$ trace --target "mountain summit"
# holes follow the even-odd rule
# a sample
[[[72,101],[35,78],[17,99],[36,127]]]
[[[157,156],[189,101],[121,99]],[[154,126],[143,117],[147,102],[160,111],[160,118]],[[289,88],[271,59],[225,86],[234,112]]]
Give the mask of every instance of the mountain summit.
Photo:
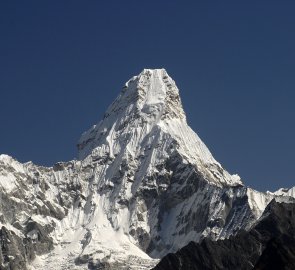
[[[155,69],[157,70],[144,69],[139,75],[132,78],[125,84],[120,94],[107,110],[102,121],[83,134],[78,144],[79,152],[79,158],[82,159],[86,156],[97,146],[101,144],[101,135],[106,133],[110,129],[114,128],[116,132],[126,131],[127,128],[132,129],[137,127],[137,124],[146,129],[145,135],[156,125],[162,121],[172,119],[185,120],[185,116],[180,99],[178,90],[173,80],[168,75],[164,69]]]
[[[245,187],[238,176],[229,174],[213,157],[208,149],[198,136],[187,124],[176,84],[168,75],[164,69],[146,69],[128,81],[117,98],[107,110],[102,120],[83,134],[78,143],[79,159],[67,162],[60,162],[51,167],[38,166],[30,162],[22,164],[8,156],[0,155],[0,269],[39,269],[53,270],[60,269],[149,269],[156,265],[157,261],[169,252],[174,252],[192,241],[197,242],[207,237],[213,240],[226,238],[237,233],[241,229],[248,230],[262,214],[266,206],[273,198],[294,195],[293,191],[280,190],[276,193],[262,193]]]
[[[106,112],[103,119],[82,135],[78,144],[79,154],[79,158],[83,159],[90,154],[98,156],[103,156],[107,155],[112,158],[125,151],[134,157],[142,154],[146,148],[150,148],[154,154],[161,151],[160,156],[174,148],[179,152],[192,164],[199,167],[206,176],[208,180],[224,184],[237,185],[241,184],[240,179],[237,175],[232,176],[222,169],[221,165],[215,160],[208,149],[198,136],[187,124],[178,89],[174,81],[170,78],[165,69],[144,69],[139,75],[131,78],[125,85],[117,99],[113,102]],[[162,145],[165,149],[162,148],[157,151],[156,145]],[[162,141],[166,141],[165,145]]]

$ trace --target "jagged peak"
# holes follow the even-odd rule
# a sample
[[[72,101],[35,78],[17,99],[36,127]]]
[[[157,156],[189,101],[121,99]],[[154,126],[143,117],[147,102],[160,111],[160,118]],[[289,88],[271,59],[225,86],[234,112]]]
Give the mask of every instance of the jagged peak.
[[[5,160],[13,158],[12,157],[6,154],[0,154],[0,160]]]
[[[173,79],[168,74],[165,69],[144,69],[139,75],[135,76],[128,80],[118,96],[115,100],[109,107],[104,115],[103,119],[97,124],[93,126],[87,131],[83,133],[78,143],[79,155],[80,159],[85,157],[97,146],[110,130],[114,129],[123,131],[124,127],[134,128],[140,125],[143,129],[148,130],[161,122],[170,122],[174,120],[179,120],[186,123],[186,117],[181,102],[178,89]],[[132,126],[132,124],[137,118],[137,123]],[[126,132],[120,132],[121,134]]]
[[[143,114],[152,120],[155,118],[160,119],[168,118],[169,119],[176,118],[185,119],[185,114],[183,110],[179,94],[179,91],[173,79],[170,77],[165,69],[144,69],[139,75],[135,76],[128,80],[117,98],[108,109],[105,114],[105,119],[111,115],[118,117],[118,114],[124,112],[129,114],[134,110]]]
[[[0,154],[0,162],[6,164],[14,163],[18,163],[18,161],[12,157],[6,154]]]
[[[91,154],[94,156],[108,156],[113,159],[117,156],[122,155],[126,151],[133,156],[140,156],[145,149],[149,148],[156,151],[157,145],[156,140],[162,136],[166,136],[165,142],[169,137],[171,141],[167,145],[162,141],[165,150],[158,151],[162,157],[172,149],[176,149],[187,160],[201,171],[205,175],[208,180],[220,183],[235,184],[241,185],[240,177],[236,176],[232,176],[222,168],[220,164],[215,160],[206,146],[198,136],[187,124],[185,114],[182,107],[178,89],[174,81],[168,74],[165,69],[144,69],[140,74],[131,78],[126,84],[117,98],[111,105],[106,112],[103,119],[82,135],[78,143],[78,157],[81,161]]]

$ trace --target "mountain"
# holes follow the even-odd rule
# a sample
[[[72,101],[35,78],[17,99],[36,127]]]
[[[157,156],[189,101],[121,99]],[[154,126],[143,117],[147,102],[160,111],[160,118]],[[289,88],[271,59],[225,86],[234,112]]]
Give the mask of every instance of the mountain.
[[[7,155],[0,155],[0,226],[0,261],[1,269],[149,269],[155,266],[160,258],[171,252],[175,252],[192,241],[199,242],[205,237],[215,240],[227,238],[241,230],[248,230],[257,220],[273,198],[294,195],[293,191],[280,190],[276,193],[262,193],[244,186],[239,176],[230,174],[215,160],[206,146],[187,124],[177,86],[164,69],[146,69],[126,83],[118,97],[107,110],[102,120],[87,131],[83,133],[78,143],[78,159],[67,162],[60,162],[51,167],[38,166],[30,162],[22,164]]]
[[[261,218],[253,226],[249,232],[241,231],[228,239],[215,241],[209,239],[205,239],[200,243],[191,242],[174,254],[167,254],[153,270],[225,270],[223,269],[233,270],[239,269],[244,270],[254,269],[257,270],[291,270],[295,269],[295,199],[288,202],[273,200],[266,208]]]

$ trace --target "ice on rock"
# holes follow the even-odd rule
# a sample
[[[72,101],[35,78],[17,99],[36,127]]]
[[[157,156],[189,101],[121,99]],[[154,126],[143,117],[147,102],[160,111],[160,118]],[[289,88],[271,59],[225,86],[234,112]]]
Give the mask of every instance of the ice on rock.
[[[284,196],[295,197],[295,187],[289,189],[287,188],[281,188],[278,190],[272,193],[270,191],[269,194],[271,194],[279,196]]]
[[[0,249],[0,263],[19,269],[87,269],[91,268],[122,269],[151,269],[161,257],[170,252],[174,252],[191,241],[198,241],[204,237],[219,239],[228,237],[241,229],[248,229],[259,217],[268,203],[273,198],[288,194],[294,197],[294,191],[271,193],[262,193],[243,186],[239,176],[230,174],[215,160],[206,146],[194,131],[188,126],[177,86],[164,69],[145,69],[137,76],[132,77],[126,84],[117,98],[109,107],[101,121],[82,134],[78,143],[79,159],[67,162],[60,162],[49,168],[39,166],[29,163],[22,164],[5,155],[0,155],[0,203],[1,245],[5,247],[5,255]],[[27,251],[22,248],[25,241]]]
[[[206,167],[207,179],[215,182],[236,185],[242,184],[239,177],[229,175],[213,157],[208,149],[198,136],[197,134],[193,132],[187,124],[178,89],[174,81],[172,80],[164,69],[154,69],[156,70],[145,69],[137,76],[128,81],[118,97],[108,109],[103,120],[82,135],[78,143],[79,153],[79,158],[84,159],[89,155],[114,157],[121,154],[126,148],[131,156],[139,156],[145,149],[149,147],[155,151],[158,151],[153,143],[160,136],[166,140],[174,141],[170,145],[166,144],[166,148],[173,147],[172,144],[177,145],[179,152],[192,164],[201,169]],[[161,149],[162,154],[168,153],[169,149]],[[157,143],[162,145],[162,141]]]

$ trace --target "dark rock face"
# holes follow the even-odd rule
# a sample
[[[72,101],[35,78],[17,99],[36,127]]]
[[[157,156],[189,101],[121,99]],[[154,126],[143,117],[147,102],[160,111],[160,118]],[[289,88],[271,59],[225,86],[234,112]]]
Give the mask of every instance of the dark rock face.
[[[259,270],[269,270],[274,269],[287,270],[291,270],[295,269],[295,202],[290,203],[282,202],[280,203],[273,200],[267,207],[262,217],[254,227],[249,232],[241,231],[236,235],[224,240],[213,241],[205,238],[201,243],[196,243],[192,242],[174,254],[167,254],[153,270],[214,270],[235,269],[248,270],[252,269]]]
[[[26,248],[22,243],[22,239],[2,226],[1,230],[0,231],[0,268],[1,270],[20,269],[27,269],[26,266],[26,259],[24,258],[24,254],[26,254]]]
[[[50,230],[46,231],[47,229],[34,222],[29,222],[26,228],[31,232],[33,231],[35,236],[33,239],[29,237],[22,238],[14,233],[15,232],[8,230],[4,225],[0,230],[0,270],[12,269],[15,270],[23,270],[27,269],[27,263],[35,258],[36,254],[39,255],[46,253],[53,249],[52,239],[47,235]]]

